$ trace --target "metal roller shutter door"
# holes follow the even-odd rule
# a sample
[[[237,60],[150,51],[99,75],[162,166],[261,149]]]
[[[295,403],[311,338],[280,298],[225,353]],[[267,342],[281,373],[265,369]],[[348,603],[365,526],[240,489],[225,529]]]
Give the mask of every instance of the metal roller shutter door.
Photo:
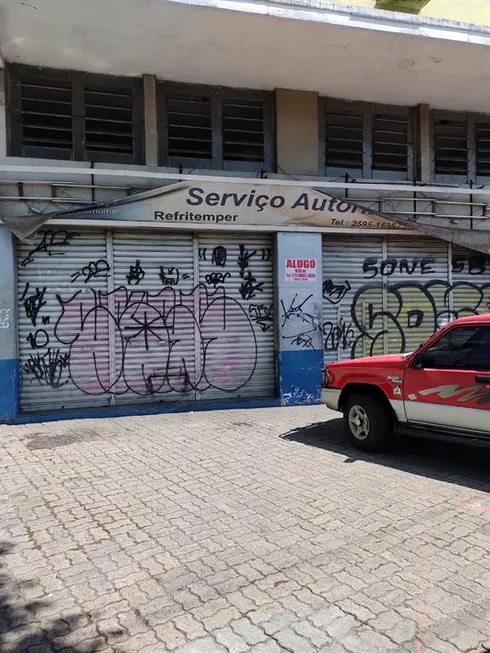
[[[272,396],[274,392],[273,329],[273,284],[271,242],[270,237],[195,236],[177,233],[149,234],[118,231],[68,234],[58,231],[41,233],[35,246],[19,245],[18,250],[19,336],[22,373],[21,410],[57,410],[181,400]]]
[[[449,274],[448,259],[448,247],[445,241],[423,238],[404,238],[388,237],[385,261],[384,278],[387,284],[386,312],[384,316],[385,327],[388,332],[387,353],[399,353],[412,351],[422,342],[433,334],[437,329],[448,321],[447,310],[447,294]]]
[[[211,234],[199,236],[199,274],[201,309],[200,333],[204,344],[204,380],[207,388],[202,398],[221,397],[270,397],[275,393],[274,370],[273,282],[272,243],[268,235],[245,235]],[[214,291],[216,285],[222,288]]]
[[[454,247],[452,253],[452,271],[451,290],[448,301],[451,313],[455,317],[462,317],[474,314],[490,313],[490,258],[480,253],[461,248]]]
[[[323,240],[322,264],[323,268],[323,336],[325,363],[382,352],[382,343],[370,336],[368,327],[370,312],[376,313],[382,310],[382,285],[378,279],[368,280],[364,267],[375,259],[379,263],[382,257],[382,238],[361,238],[357,236],[347,236],[337,237],[325,236]]]
[[[109,359],[108,339],[109,323],[107,311],[102,308],[98,292],[106,293],[108,280],[106,257],[106,240],[103,232],[46,231],[39,233],[35,246],[20,244],[17,249],[17,260],[19,353],[22,379],[20,402],[22,411],[48,410],[102,406],[108,405],[109,398],[101,389],[101,384],[106,384]]]
[[[114,364],[116,369],[114,390],[117,405],[195,398],[195,389],[199,384],[199,375],[196,365],[196,335],[194,287],[193,239],[191,234],[179,233],[152,234],[114,231],[112,238],[113,264],[114,274],[109,303],[111,312],[115,315]]]

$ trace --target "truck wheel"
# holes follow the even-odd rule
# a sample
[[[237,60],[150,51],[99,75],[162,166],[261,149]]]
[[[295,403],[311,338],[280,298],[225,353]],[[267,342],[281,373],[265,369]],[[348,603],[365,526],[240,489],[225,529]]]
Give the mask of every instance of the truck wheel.
[[[350,441],[358,448],[366,451],[373,452],[382,449],[393,432],[394,425],[392,416],[388,407],[375,397],[368,395],[355,394],[347,399],[344,411],[344,420],[346,431]]]

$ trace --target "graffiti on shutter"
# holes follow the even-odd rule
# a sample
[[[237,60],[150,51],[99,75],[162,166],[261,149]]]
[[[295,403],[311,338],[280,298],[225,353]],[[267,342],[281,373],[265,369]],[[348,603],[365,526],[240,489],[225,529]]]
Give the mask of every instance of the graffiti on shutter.
[[[362,256],[360,250],[354,258],[343,244],[330,240],[324,244],[323,261],[323,280],[324,318],[323,327],[325,358],[329,361],[388,353],[401,353],[412,350],[448,322],[461,317],[490,312],[490,257],[466,250],[455,248],[449,261],[448,246],[440,241],[431,240],[407,242],[388,238],[384,257],[381,243],[371,245],[372,253]]]

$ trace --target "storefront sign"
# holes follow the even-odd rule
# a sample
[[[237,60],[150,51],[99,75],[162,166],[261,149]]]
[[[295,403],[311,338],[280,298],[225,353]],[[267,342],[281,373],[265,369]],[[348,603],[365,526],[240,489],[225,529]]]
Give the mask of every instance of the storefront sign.
[[[350,201],[334,197],[314,189],[291,186],[229,182],[201,182],[194,184],[186,181],[174,184],[119,200],[77,214],[81,217],[103,219],[149,221],[177,226],[184,225],[200,228],[210,225],[226,228],[232,226],[252,225],[277,227],[290,226],[350,229],[379,230],[409,229],[405,224],[371,213]]]
[[[295,259],[287,258],[285,261],[285,279],[287,282],[294,281],[300,281],[313,282],[317,280],[317,263],[315,259]]]

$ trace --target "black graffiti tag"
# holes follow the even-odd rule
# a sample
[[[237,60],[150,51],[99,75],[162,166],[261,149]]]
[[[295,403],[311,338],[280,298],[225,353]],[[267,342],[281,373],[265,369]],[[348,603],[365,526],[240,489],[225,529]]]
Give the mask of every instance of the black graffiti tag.
[[[313,295],[311,294],[306,297],[299,305],[297,302],[298,298],[297,293],[290,302],[288,308],[282,299],[281,301],[282,311],[282,326],[284,327],[287,321],[294,317],[299,319],[303,322],[314,324],[314,316],[310,313],[306,313],[304,310],[305,305],[307,304]]]
[[[323,282],[322,288],[322,292],[323,298],[330,302],[332,304],[336,305],[340,303],[347,293],[351,290],[351,286],[348,280],[345,280],[345,282],[337,284],[332,281],[332,279],[328,279]]]
[[[46,347],[49,343],[49,336],[46,330],[40,329],[34,332],[34,335],[31,331],[26,338],[27,342],[30,344],[32,349],[38,349]]]
[[[32,354],[23,366],[24,375],[32,377],[29,382],[37,381],[42,386],[49,386],[56,389],[68,383],[70,378],[62,379],[65,370],[69,364],[69,353],[61,353],[59,349],[50,349],[44,354]]]
[[[335,323],[331,321],[325,321],[322,328],[324,339],[324,351],[330,351],[345,350],[350,348],[354,343],[356,335],[352,322],[347,322],[342,318],[340,318],[339,322]]]
[[[223,273],[213,272],[205,275],[205,280],[206,284],[211,286],[215,288],[219,285],[225,284],[226,279],[231,277],[231,274],[229,272]]]
[[[257,254],[256,250],[250,251],[246,250],[244,245],[240,243],[239,248],[239,253],[237,261],[240,273],[240,277],[244,278],[245,271],[247,267],[249,267],[250,260]]]
[[[99,278],[106,279],[110,272],[110,267],[106,260],[100,259],[97,261],[92,261],[79,270],[72,274],[71,279],[71,283],[73,283],[81,277],[85,283],[93,279]]]
[[[264,261],[270,261],[271,259],[272,253],[271,248],[264,248],[263,250],[262,248],[262,253],[261,260]]]
[[[299,301],[297,293],[287,304],[281,299],[282,316],[282,329],[287,326],[287,330],[291,332],[281,336],[284,339],[288,340],[293,344],[305,348],[314,348],[313,336],[319,328],[317,321],[312,313],[308,311],[307,306],[313,294],[308,295],[303,301]]]
[[[42,252],[46,253],[49,257],[60,256],[64,256],[65,252],[61,248],[70,245],[71,240],[79,234],[72,232],[68,232],[64,230],[52,231],[42,231],[38,232],[41,240],[28,254],[25,259],[21,262],[21,266],[25,267],[34,261],[35,255]]]
[[[258,324],[262,332],[265,332],[272,328],[273,324],[273,306],[265,304],[250,304],[248,308],[249,317],[254,323]]]
[[[128,285],[138,285],[143,280],[145,276],[145,272],[141,266],[140,260],[136,260],[135,264],[130,266],[129,271],[126,277]]]
[[[404,273],[410,276],[417,272],[424,275],[436,272],[432,266],[436,261],[432,258],[414,258],[410,260],[405,258],[404,259],[390,258],[380,260],[375,257],[370,258],[366,258],[363,263],[363,272],[366,278],[372,279],[378,276],[386,277],[390,277],[397,271]]]
[[[159,277],[162,282],[163,286],[173,286],[178,284],[181,279],[184,280],[189,279],[189,273],[181,273],[179,269],[175,267],[171,267],[165,268],[162,266],[160,266],[159,270]]]
[[[466,267],[468,275],[481,275],[485,273],[490,263],[490,258],[482,255],[469,255],[467,256],[455,256],[452,260],[452,272],[458,274],[464,272]]]
[[[257,281],[257,280],[252,274],[250,270],[242,276],[243,281],[242,282],[239,289],[240,294],[243,300],[248,300],[256,297],[257,292],[263,293],[263,288],[264,282]]]
[[[225,247],[221,246],[218,246],[214,248],[212,255],[212,264],[218,267],[225,267],[227,259],[227,251]]]
[[[46,291],[46,287],[41,289],[37,287],[35,292],[29,296],[26,295],[29,291],[29,284],[27,282],[21,300],[25,310],[26,317],[31,320],[32,326],[37,327],[37,318],[40,311],[46,304],[44,298]]]

